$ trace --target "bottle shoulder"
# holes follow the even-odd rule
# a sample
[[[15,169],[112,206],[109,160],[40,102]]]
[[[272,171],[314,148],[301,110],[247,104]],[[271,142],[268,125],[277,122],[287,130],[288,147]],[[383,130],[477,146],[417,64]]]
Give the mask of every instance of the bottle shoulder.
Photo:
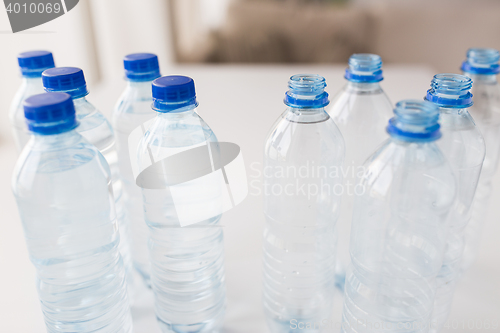
[[[110,173],[107,163],[101,153],[91,144],[76,132],[72,131],[66,135],[62,134],[57,138],[53,135],[49,138],[32,137],[21,153],[13,172],[12,185],[15,195],[18,190],[28,193],[32,185],[39,178],[49,174],[67,174],[75,173],[75,177],[78,177],[78,169],[90,164],[90,162],[95,161],[93,167],[86,171],[86,177],[90,173],[108,178]]]
[[[473,95],[474,104],[469,109],[470,114],[478,124],[480,126],[496,126],[500,125],[500,87],[498,83],[491,84],[481,83],[477,83],[475,82],[472,87],[471,91]]]
[[[447,176],[434,179],[438,181],[448,182],[450,186],[454,185],[454,180],[451,167],[443,153],[435,142],[423,143],[414,143],[397,141],[393,139],[388,139],[380,148],[367,159],[363,166],[365,170],[364,177],[366,181],[372,182],[380,181],[381,174],[390,175],[405,173],[419,173],[426,176],[442,174]],[[389,179],[394,178],[391,175]]]
[[[76,117],[79,124],[76,130],[86,138],[90,143],[95,144],[94,139],[100,141],[105,141],[114,140],[114,132],[110,122],[108,120],[94,105],[87,101],[79,101],[75,103]]]
[[[14,124],[24,123],[25,121],[23,106],[24,100],[29,97],[37,94],[41,94],[45,92],[42,85],[41,80],[32,79],[28,80],[23,80],[14,97],[11,103],[9,111],[9,115],[10,121]]]
[[[202,143],[208,140],[213,142],[217,141],[216,137],[212,130],[204,120],[195,112],[186,115],[166,114],[159,113],[156,117],[150,120],[146,125],[146,131],[142,140],[146,144],[172,148],[179,147],[186,147]]]
[[[321,115],[316,115],[318,121],[312,121],[309,115],[304,116],[290,115],[291,111],[287,109],[278,119],[273,126],[267,136],[265,146],[265,155],[274,159],[282,159],[291,158],[295,155],[322,154],[330,154],[334,157],[343,159],[345,152],[345,145],[344,140],[340,131],[330,116],[324,110]]]
[[[155,116],[155,112],[152,108],[152,97],[150,93],[146,95],[134,93],[129,90],[125,90],[115,105],[112,115],[112,121],[113,127],[116,131],[124,133],[129,133],[136,127],[142,124]]]
[[[331,104],[327,107],[327,111],[339,126],[346,126],[355,127],[361,123],[371,123],[378,122],[386,124],[389,119],[393,116],[393,107],[388,97],[382,89],[368,92],[357,91],[344,87],[332,100]]]
[[[467,167],[473,167],[482,164],[486,153],[486,147],[484,138],[482,133],[469,113],[465,109],[458,112],[448,113],[441,113],[440,117],[440,121],[442,136],[437,143],[443,153],[454,166],[460,168]]]

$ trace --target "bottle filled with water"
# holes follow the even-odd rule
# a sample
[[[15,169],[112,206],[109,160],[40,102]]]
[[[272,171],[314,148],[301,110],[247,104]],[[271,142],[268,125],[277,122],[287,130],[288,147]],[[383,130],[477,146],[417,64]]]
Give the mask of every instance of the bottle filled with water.
[[[342,194],[342,177],[341,168],[344,161],[345,147],[342,135],[335,123],[325,110],[329,102],[325,79],[318,75],[295,75],[290,78],[284,102],[288,107],[272,128],[266,140],[264,156],[264,210],[265,216],[263,266],[264,277],[263,305],[268,325],[272,332],[319,332],[324,330],[320,323],[328,323],[332,314],[334,294],[335,257],[337,237],[336,228]],[[311,323],[317,323],[314,328],[310,329]]]
[[[448,231],[447,222],[455,200],[456,188],[453,171],[435,141],[441,138],[438,107],[427,101],[405,100],[396,104],[395,117],[391,119],[387,128],[390,137],[364,164],[366,171],[360,183],[365,189],[364,194],[355,197],[350,246],[351,262],[346,278],[342,323],[342,332],[370,332],[382,329],[387,332],[421,332],[427,332],[430,327],[430,319],[436,288],[436,278],[442,266]]]
[[[345,71],[346,84],[333,100],[328,112],[339,128],[344,138],[346,146],[346,156],[342,170],[344,177],[344,190],[338,225],[339,234],[345,235],[339,238],[337,271],[336,282],[343,289],[345,277],[345,268],[350,264],[349,249],[349,236],[351,225],[354,196],[362,194],[362,188],[356,186],[364,172],[363,163],[388,137],[385,126],[393,114],[392,105],[379,83],[383,80],[382,63],[380,56],[373,54],[353,54],[349,60],[349,66]]]
[[[150,272],[149,256],[147,246],[148,230],[144,217],[141,188],[136,185],[131,165],[128,141],[129,136],[134,129],[142,125],[155,116],[155,112],[151,110],[152,98],[151,87],[152,81],[160,76],[158,59],[156,55],[147,53],[138,53],[125,56],[124,63],[127,86],[118,101],[113,112],[112,121],[116,139],[116,148],[118,156],[118,164],[123,187],[123,201],[126,223],[131,229],[131,240],[132,258],[134,266],[149,286]]]
[[[464,232],[471,219],[472,206],[485,154],[485,145],[483,137],[467,109],[473,104],[470,90],[472,86],[472,80],[468,77],[456,74],[436,74],[433,79],[425,99],[439,106],[441,131],[444,136],[436,142],[447,159],[455,174],[457,181],[457,195],[455,205],[450,215],[449,232],[443,263],[437,278],[437,287],[431,323],[432,323],[431,331],[438,332],[442,329],[450,313],[455,287],[460,275],[465,243]]]
[[[10,121],[17,149],[20,152],[30,138],[30,133],[26,125],[25,120],[23,106],[23,101],[30,96],[43,93],[44,91],[42,83],[42,72],[47,69],[55,67],[52,53],[47,51],[29,51],[18,55],[18,62],[22,76],[22,83],[15,96],[11,104],[9,114]]]
[[[104,158],[95,147],[87,142],[75,129],[78,124],[75,118],[75,111],[71,96],[64,93],[45,93],[30,97],[23,103],[29,129],[33,134],[20,156],[13,175],[13,189],[21,219],[31,260],[37,271],[37,287],[48,332],[113,332],[132,333],[132,323],[127,296],[124,266],[118,250],[119,238],[117,231],[115,208],[110,179],[110,169]]]
[[[500,153],[500,87],[497,80],[497,75],[500,71],[499,61],[500,55],[499,50],[482,48],[472,48],[467,51],[467,60],[462,63],[462,72],[474,81],[471,92],[474,96],[474,104],[469,110],[484,138],[486,146],[486,153],[474,203],[471,220],[465,231],[466,242],[462,266],[462,271],[466,271],[474,261],[480,246],[481,234],[487,215],[489,200],[492,190],[492,180],[498,168]]]
[[[149,250],[151,265],[151,285],[155,295],[155,308],[158,321],[163,332],[219,332],[222,326],[225,310],[226,297],[224,263],[223,233],[220,223],[222,210],[217,208],[221,201],[221,188],[205,176],[213,174],[207,171],[216,163],[217,137],[196,112],[197,103],[194,82],[191,78],[183,76],[166,76],[154,80],[152,86],[153,106],[156,116],[139,130],[145,130],[139,142],[136,156],[138,169],[136,182],[142,189],[145,219],[149,229]],[[198,163],[200,157],[206,157],[208,168]]]
[[[76,129],[87,141],[96,147],[105,158],[111,170],[111,176],[120,236],[120,242],[119,247],[124,263],[127,275],[127,279],[131,300],[133,300],[134,294],[131,256],[129,246],[129,228],[124,217],[124,213],[122,201],[122,184],[119,177],[119,172],[117,162],[117,158],[114,135],[111,125],[102,113],[85,98],[89,93],[87,87],[83,71],[81,69],[73,67],[56,67],[43,72],[42,77],[44,89],[48,92],[64,92],[69,94],[73,99],[76,111],[76,117],[80,125]]]

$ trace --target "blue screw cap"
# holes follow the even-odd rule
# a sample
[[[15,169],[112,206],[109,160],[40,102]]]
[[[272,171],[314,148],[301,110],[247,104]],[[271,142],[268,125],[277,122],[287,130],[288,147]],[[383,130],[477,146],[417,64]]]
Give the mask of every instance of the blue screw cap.
[[[26,77],[40,77],[43,71],[47,69],[55,67],[53,56],[51,52],[45,51],[30,51],[21,53],[17,56],[19,66],[21,70],[22,75]]]
[[[313,74],[299,74],[291,76],[288,85],[289,89],[285,94],[284,102],[287,106],[295,108],[323,108],[329,104],[328,93],[323,90],[327,86],[325,78],[319,75]]]
[[[379,82],[383,80],[382,61],[380,56],[373,54],[353,54],[349,59],[349,66],[345,72],[345,78],[351,82],[362,83],[372,83]]]
[[[153,108],[155,111],[162,112],[169,112],[191,106],[196,107],[198,104],[196,97],[195,85],[193,79],[189,77],[173,75],[174,76],[167,76],[161,77],[153,81],[152,86]]]
[[[69,94],[60,92],[58,93],[45,93],[32,96],[26,99],[23,104],[25,117],[30,131],[44,135],[56,134],[66,132],[77,127],[78,123],[75,116],[75,110],[72,98]]]
[[[445,108],[466,108],[473,105],[472,97],[474,96],[470,92],[473,82],[469,77],[462,75],[445,73],[443,74],[436,74],[431,82],[431,89],[428,90],[425,100],[435,103],[437,106]]]
[[[66,92],[74,98],[79,98],[88,95],[87,87],[83,71],[79,68],[73,67],[58,67],[50,69],[43,72],[42,75],[43,86],[47,92]]]
[[[388,134],[401,140],[411,142],[428,142],[437,140],[441,137],[440,126],[438,122],[439,118],[439,109],[435,104],[425,101],[408,99],[398,102],[394,110],[395,117],[391,118],[387,127]]]
[[[500,72],[499,60],[500,62],[500,53],[498,50],[489,48],[472,48],[467,51],[467,60],[462,63],[461,70],[467,73],[476,74],[495,75]]]
[[[124,57],[123,61],[125,72],[126,78],[131,81],[151,81],[161,76],[160,74],[158,58],[155,54],[147,53],[133,53],[135,54],[130,54]]]

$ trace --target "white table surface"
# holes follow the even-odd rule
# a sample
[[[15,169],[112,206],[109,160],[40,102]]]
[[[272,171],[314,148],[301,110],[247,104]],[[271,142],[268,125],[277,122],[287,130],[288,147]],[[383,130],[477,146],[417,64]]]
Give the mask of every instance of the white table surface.
[[[241,147],[249,180],[258,186],[260,181],[254,169],[261,165],[264,140],[269,129],[285,108],[282,102],[290,75],[300,73],[318,73],[325,76],[328,84],[327,90],[332,96],[344,85],[343,66],[295,66],[283,65],[241,66],[178,66],[163,74],[184,74],[194,78],[200,105],[198,112],[208,123],[221,141],[235,142]],[[8,120],[6,108],[12,96],[2,96],[0,118],[0,199],[1,207],[0,238],[0,332],[11,333],[30,333],[45,332],[43,319],[34,284],[34,269],[29,260],[21,226],[10,186],[11,176],[17,155],[7,124]],[[261,303],[261,253],[263,224],[262,197],[255,195],[251,188],[247,199],[234,209],[224,214],[222,221],[225,231],[226,275],[228,299],[224,333],[268,333],[264,320]],[[496,175],[492,203],[484,233],[482,248],[478,260],[460,283],[457,289],[450,321],[455,326],[443,331],[449,332],[478,330],[468,328],[468,324],[478,325],[484,321],[500,320],[500,225],[497,220],[500,213],[500,175]],[[424,66],[394,66],[385,66],[385,80],[381,83],[393,103],[406,98],[422,98],[429,86],[433,73],[432,69]],[[132,310],[136,333],[159,333],[152,307],[152,294],[144,289]],[[116,82],[90,87],[91,93],[88,98],[108,116],[125,83],[118,78]],[[334,320],[340,321],[342,295],[336,294]]]

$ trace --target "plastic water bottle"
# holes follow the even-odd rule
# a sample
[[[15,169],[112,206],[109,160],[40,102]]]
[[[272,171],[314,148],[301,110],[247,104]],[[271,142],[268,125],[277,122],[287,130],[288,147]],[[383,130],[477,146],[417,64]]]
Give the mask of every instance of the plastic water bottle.
[[[195,207],[194,213],[205,215],[197,200],[206,201],[205,210],[210,210],[212,187],[205,187],[206,197],[197,196],[198,188],[188,181],[179,185],[186,195],[178,197],[170,185],[173,180],[168,177],[163,180],[161,171],[169,172],[182,177],[186,171],[197,167],[193,162],[185,161],[179,164],[180,170],[167,170],[169,157],[176,156],[200,147],[210,147],[218,141],[209,126],[196,113],[197,104],[194,81],[190,78],[183,76],[166,76],[154,80],[152,86],[153,106],[156,116],[149,124],[138,146],[137,157],[139,167],[142,172],[152,171],[149,186],[142,186],[145,217],[149,230],[149,251],[151,263],[151,285],[155,295],[155,306],[157,319],[163,332],[219,332],[222,326],[225,309],[226,290],[225,286],[223,232],[220,226],[220,214],[194,224],[183,226],[184,221],[180,218],[178,204]]]
[[[10,107],[9,116],[17,149],[20,152],[30,138],[30,134],[26,126],[22,104],[25,99],[33,95],[43,93],[44,91],[41,77],[44,70],[54,67],[54,62],[52,53],[45,51],[31,51],[29,52],[25,52],[18,55],[18,61],[22,76],[22,83],[13,100]]]
[[[132,323],[127,296],[123,263],[118,250],[119,237],[117,230],[114,202],[110,181],[110,170],[105,160],[98,150],[74,130],[78,124],[75,118],[75,111],[71,97],[64,93],[46,93],[30,97],[23,103],[29,130],[34,134],[21,154],[13,175],[13,190],[17,203],[31,260],[37,271],[37,287],[48,332],[132,332]]]
[[[353,54],[349,60],[349,66],[346,70],[345,75],[347,83],[333,100],[328,112],[339,128],[344,138],[346,146],[346,157],[342,170],[344,178],[344,189],[338,226],[339,234],[344,235],[339,238],[338,251],[338,259],[336,281],[338,286],[343,289],[345,278],[345,269],[350,265],[349,246],[349,238],[352,217],[354,197],[362,193],[362,188],[356,186],[364,172],[363,163],[388,137],[384,127],[393,114],[391,103],[381,87],[379,82],[383,80],[382,63],[380,56],[372,54]]]
[[[443,264],[437,278],[437,288],[431,322],[432,324],[431,331],[437,332],[442,329],[450,313],[455,287],[460,275],[463,254],[465,244],[464,231],[471,218],[473,202],[485,154],[485,143],[482,135],[468,111],[469,107],[473,104],[470,90],[472,86],[472,80],[468,77],[456,74],[439,74],[434,76],[427,94],[426,99],[439,107],[441,131],[444,135],[437,143],[455,173],[457,181],[457,195],[455,205],[450,215],[449,232]]]
[[[122,185],[119,175],[114,135],[111,125],[102,113],[86,99],[88,92],[84,74],[81,69],[72,67],[56,67],[43,72],[42,77],[44,87],[47,92],[67,92],[73,99],[76,111],[76,118],[80,124],[76,129],[85,139],[96,147],[105,158],[110,167],[113,190],[120,236],[120,241],[119,248],[124,262],[131,301],[133,301],[134,295],[131,255],[129,245],[129,228],[124,217],[124,213],[122,201]]]
[[[496,49],[473,48],[467,51],[467,59],[462,65],[462,71],[473,80],[472,93],[474,97],[474,104],[469,110],[476,124],[483,134],[486,145],[486,154],[476,194],[471,220],[465,231],[466,242],[462,266],[462,270],[466,271],[474,261],[480,246],[482,229],[487,216],[489,201],[492,190],[492,180],[498,168],[500,153],[500,88],[496,78],[500,68],[499,64],[500,54]]]
[[[324,78],[318,75],[293,75],[288,82],[289,89],[284,100],[287,108],[271,130],[266,141],[264,156],[264,211],[266,219],[264,231],[264,249],[263,270],[264,274],[263,305],[268,325],[272,332],[294,332],[298,331],[319,332],[318,325],[322,323],[328,324],[331,318],[334,295],[335,256],[337,239],[336,224],[339,214],[342,189],[342,175],[340,171],[343,164],[345,151],[344,141],[338,127],[325,110],[329,102],[328,95],[324,90],[326,83]],[[315,322],[315,329],[304,329],[312,326]]]
[[[395,117],[391,119],[387,128],[390,137],[365,163],[366,171],[360,183],[365,189],[364,194],[355,197],[350,249],[352,263],[346,277],[345,293],[342,322],[342,332],[372,332],[382,330],[386,332],[428,332],[430,325],[430,319],[436,288],[436,278],[442,266],[448,231],[447,222],[455,200],[456,189],[453,171],[436,143],[441,136],[438,122],[439,112],[437,106],[429,102],[414,100],[405,100],[396,104]]]
[[[151,85],[152,81],[160,76],[158,59],[156,55],[147,53],[138,53],[125,56],[124,61],[125,73],[127,84],[125,90],[119,99],[113,112],[112,121],[116,139],[116,148],[118,156],[118,164],[123,185],[123,199],[126,223],[131,229],[131,244],[133,264],[136,269],[144,279],[149,286],[150,272],[149,254],[147,246],[148,230],[144,217],[141,188],[136,185],[131,165],[128,141],[128,137],[133,130],[156,115],[151,109],[152,100]]]

